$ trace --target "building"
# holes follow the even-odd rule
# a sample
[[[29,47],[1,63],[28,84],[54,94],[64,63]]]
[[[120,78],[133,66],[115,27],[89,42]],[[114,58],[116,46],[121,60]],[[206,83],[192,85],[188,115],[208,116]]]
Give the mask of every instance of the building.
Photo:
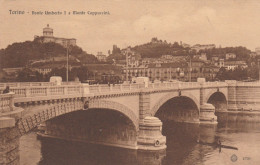
[[[18,75],[18,71],[19,72],[24,68],[20,67],[17,67],[19,68],[4,68],[2,69],[7,75],[12,76],[10,75],[14,76],[17,76]]]
[[[162,55],[161,58],[166,59],[173,59],[173,56],[171,55]]]
[[[250,57],[256,57],[257,56],[256,52],[251,52],[250,55]]]
[[[225,56],[226,60],[233,59],[235,59],[236,58],[236,54],[232,53],[227,53]]]
[[[105,62],[106,62],[106,55],[102,54],[102,52],[98,52],[96,58],[97,56],[98,61]]]
[[[245,61],[226,61],[225,64],[225,68],[227,68],[229,70],[234,70],[234,69],[239,67],[245,69],[243,68],[247,68],[248,67]]]
[[[183,43],[180,45],[184,48],[190,48],[190,45],[185,43]]]
[[[134,53],[133,53],[129,56],[128,57],[128,67],[138,67],[141,63],[141,58],[140,54]]]
[[[259,56],[260,54],[260,47],[256,47],[258,48],[255,48],[256,55]]]
[[[154,63],[150,64],[146,67],[130,68],[128,68],[128,79],[130,80],[134,77],[149,77],[149,80],[152,81],[157,80],[164,81],[172,79],[184,79],[184,72],[187,73],[187,64],[181,63],[155,63],[157,64]],[[124,69],[124,73],[126,73],[126,69]]]
[[[225,64],[224,59],[220,59],[218,64],[219,68],[225,67]]]
[[[135,52],[136,51],[133,51],[129,48],[126,49],[121,51],[121,53],[123,53],[126,57],[128,68],[131,67],[129,68],[138,67],[142,64],[141,58],[141,55],[140,54]]]
[[[216,47],[216,45],[215,44],[211,44],[203,45],[197,44],[193,46],[190,48],[197,51],[195,52],[201,51],[199,50],[212,49]]]
[[[64,47],[71,46],[69,45],[75,46],[76,44],[76,39],[72,38],[62,38],[54,37],[53,34],[53,29],[49,27],[49,24],[47,24],[47,27],[43,28],[43,36],[35,36],[34,39],[39,42],[45,43],[52,42],[62,45]]]
[[[207,58],[206,53],[201,53],[200,57],[199,58],[200,60],[207,61]]]
[[[211,61],[214,62],[219,61],[219,56],[218,55],[214,55],[211,57]]]
[[[52,70],[53,69],[49,67],[43,68],[45,67],[40,67],[38,68],[34,68],[33,70],[38,72],[44,75],[45,75],[51,72]]]
[[[219,70],[219,67],[212,65],[208,64],[210,65],[207,65],[203,66],[202,74],[199,76],[202,77],[206,78],[207,81],[214,81],[217,74]]]
[[[128,68],[128,79],[131,80],[131,78],[136,77],[148,77],[150,81],[156,81],[154,80],[165,81],[175,79],[182,81],[189,81],[190,75],[192,81],[196,81],[198,77],[204,77],[208,80],[214,80],[214,79],[216,75],[219,70],[219,67],[218,67],[208,64],[201,60],[193,60],[191,64],[191,70],[189,65],[187,62],[183,63],[184,62],[166,63],[151,63],[146,66],[147,67],[142,67]],[[124,68],[124,74],[126,74],[126,68]]]
[[[193,58],[198,59],[203,61],[207,61],[207,58],[206,53],[202,53],[199,55],[194,55]]]
[[[142,66],[147,66],[148,64],[157,63],[173,63],[182,62],[186,62],[187,56],[177,56],[167,55],[163,55],[159,58],[142,58],[140,63],[141,63]]]

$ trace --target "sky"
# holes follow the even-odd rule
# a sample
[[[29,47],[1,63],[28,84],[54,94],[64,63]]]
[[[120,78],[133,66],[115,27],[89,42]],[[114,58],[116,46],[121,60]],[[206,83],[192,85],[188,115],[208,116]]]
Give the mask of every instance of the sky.
[[[87,52],[95,55],[100,51],[107,55],[108,50],[112,50],[112,46],[116,45],[121,48],[138,45],[149,42],[153,37],[173,43],[181,41],[190,45],[199,44],[215,44],[222,47],[231,46],[245,46],[252,50],[260,46],[260,1],[256,0],[217,0],[213,1],[203,0],[184,0],[180,1],[174,0],[130,0],[112,0],[108,1],[100,0],[33,0],[0,0],[0,49],[5,48],[12,43],[17,42],[32,41],[35,35],[41,36],[43,28],[48,24],[54,29],[54,37],[77,38],[77,45]],[[85,11],[86,15],[63,15],[32,15],[32,11],[56,11],[66,12],[81,11]],[[98,15],[94,16],[87,14],[88,11],[93,12],[99,12],[108,11],[111,15]],[[10,10],[14,10],[25,11],[25,14],[10,14]]]

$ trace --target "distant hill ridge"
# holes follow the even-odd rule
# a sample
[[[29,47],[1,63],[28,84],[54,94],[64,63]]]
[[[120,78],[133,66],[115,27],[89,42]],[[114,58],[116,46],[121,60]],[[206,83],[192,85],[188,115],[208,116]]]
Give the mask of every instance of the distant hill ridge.
[[[226,53],[233,53],[237,55],[238,59],[242,60],[246,60],[249,56],[251,52],[250,50],[245,47],[240,46],[234,47],[225,47],[221,48],[221,47],[218,48],[204,49],[197,52],[191,47],[183,46],[188,44],[182,44],[182,42],[178,43],[179,42],[169,43],[165,40],[163,41],[156,38],[152,38],[150,42],[133,47],[132,50],[133,50],[140,54],[142,58],[146,57],[153,58],[158,58],[162,56],[162,55],[183,56],[195,55],[197,54],[206,53],[209,60],[213,56],[218,56],[222,58],[224,58]],[[196,44],[199,45],[201,44]]]

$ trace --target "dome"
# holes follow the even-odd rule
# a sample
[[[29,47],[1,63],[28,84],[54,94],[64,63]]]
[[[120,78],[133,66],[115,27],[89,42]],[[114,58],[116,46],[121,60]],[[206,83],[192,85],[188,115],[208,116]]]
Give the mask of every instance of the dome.
[[[53,29],[49,27],[49,24],[47,24],[47,27],[43,28],[43,31],[46,32],[53,32]]]

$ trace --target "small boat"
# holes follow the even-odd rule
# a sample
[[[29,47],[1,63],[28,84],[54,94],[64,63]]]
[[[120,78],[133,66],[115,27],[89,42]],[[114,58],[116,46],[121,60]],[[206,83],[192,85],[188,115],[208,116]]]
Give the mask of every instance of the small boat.
[[[224,148],[237,150],[239,149],[236,147],[224,145],[220,145],[221,148]]]
[[[238,150],[238,148],[236,147],[225,145],[223,145],[219,142],[220,143],[216,142],[212,143],[208,143],[200,141],[197,141],[197,143],[204,145],[206,145],[214,147],[224,148],[229,149]]]

